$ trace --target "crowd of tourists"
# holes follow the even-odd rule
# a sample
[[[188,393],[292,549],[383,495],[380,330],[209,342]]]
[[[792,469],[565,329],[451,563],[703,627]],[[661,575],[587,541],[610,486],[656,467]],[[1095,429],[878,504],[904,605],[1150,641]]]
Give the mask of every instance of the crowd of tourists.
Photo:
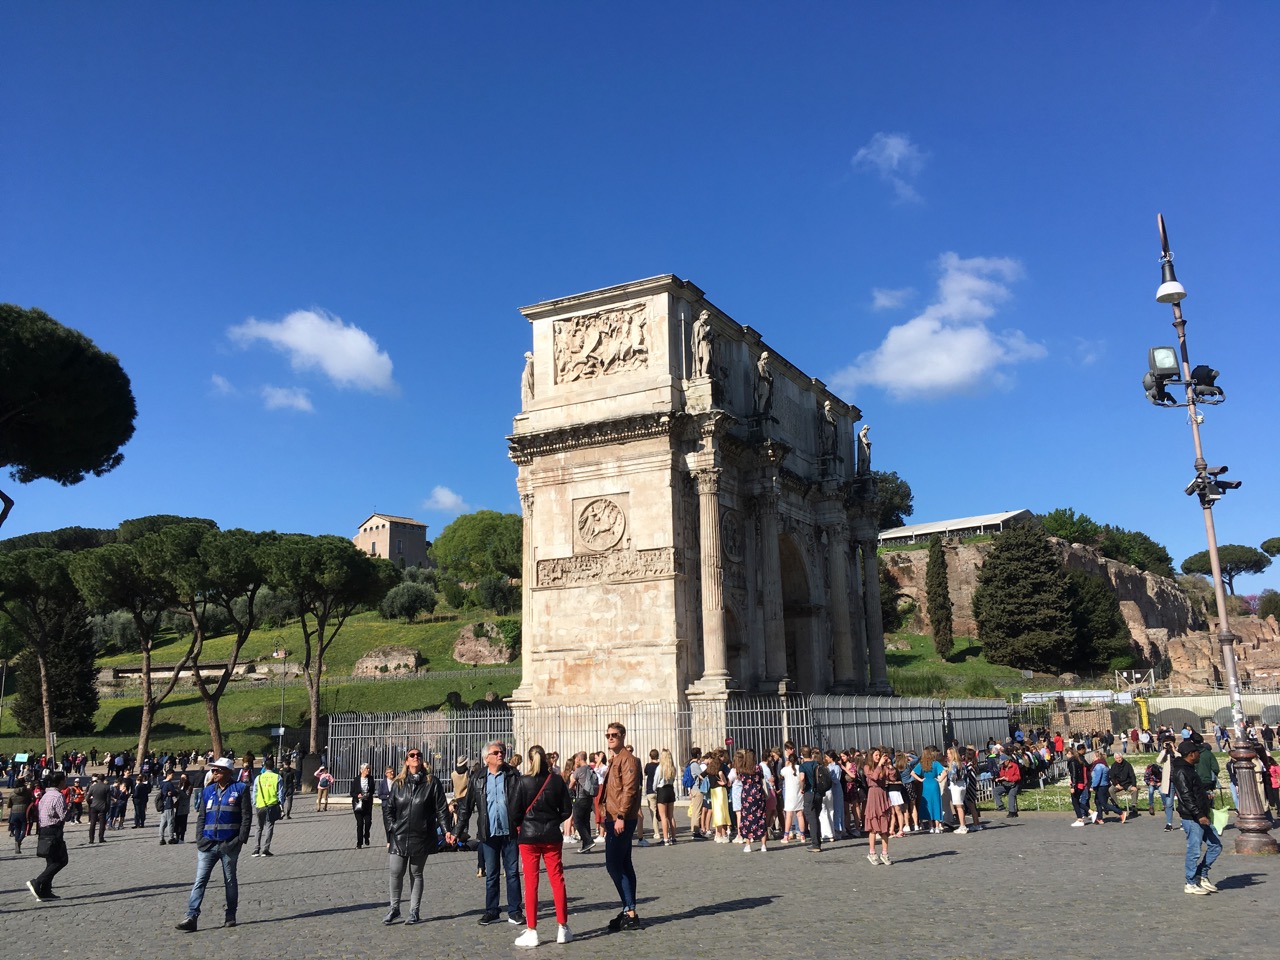
[[[420,923],[424,864],[431,853],[475,846],[477,875],[486,881],[481,926],[502,922],[505,901],[506,922],[524,927],[516,946],[537,946],[539,873],[549,876],[559,943],[570,942],[562,851],[566,843],[585,855],[604,845],[606,867],[622,906],[609,930],[640,930],[631,846],[670,846],[687,839],[737,845],[746,853],[766,853],[774,846],[801,843],[814,854],[838,839],[866,840],[866,860],[873,866],[891,866],[890,841],[916,834],[981,831],[987,824],[978,806],[989,785],[996,812],[1017,819],[1019,793],[1065,774],[1077,827],[1124,823],[1144,810],[1154,816],[1158,797],[1170,832],[1176,811],[1187,840],[1184,892],[1201,895],[1217,890],[1208,875],[1222,847],[1209,816],[1220,788],[1218,761],[1191,727],[1122,733],[1022,731],[982,749],[953,743],[916,752],[883,746],[829,751],[788,741],[759,755],[752,749],[694,749],[678,766],[670,749],[652,749],[643,763],[616,722],[604,734],[609,749],[566,757],[535,744],[523,759],[495,740],[479,758],[459,757],[447,781],[429,771],[420,749],[408,749],[401,768],[387,767],[380,778],[364,763],[348,785],[357,848],[385,845],[388,855],[388,924],[399,922]],[[191,818],[198,866],[180,931],[196,931],[208,881],[220,865],[225,887],[224,927],[237,925],[237,859],[252,837],[255,857],[271,857],[274,823],[289,818],[302,781],[291,754],[280,762],[189,752],[133,758],[125,754],[103,756],[106,773],[79,776],[95,752],[25,758],[5,801],[16,855],[33,834],[46,869],[25,884],[38,901],[58,900],[52,881],[69,862],[63,826],[88,820],[89,844],[102,844],[132,816],[132,829],[146,829],[152,812],[159,845],[187,843]],[[1258,730],[1256,774],[1268,811],[1280,811],[1280,771]],[[322,765],[313,773],[317,812],[328,810],[335,775]],[[375,808],[381,808],[382,839],[372,837]]]

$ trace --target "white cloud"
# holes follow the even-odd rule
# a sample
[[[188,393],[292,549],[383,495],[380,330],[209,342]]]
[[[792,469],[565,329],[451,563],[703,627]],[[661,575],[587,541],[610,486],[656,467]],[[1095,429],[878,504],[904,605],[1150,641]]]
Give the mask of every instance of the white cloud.
[[[875,172],[882,180],[892,185],[899,202],[921,203],[923,199],[912,183],[922,170],[927,156],[910,140],[907,134],[876,132],[868,143],[859,149],[852,159],[852,165],[857,169]]]
[[[1009,285],[1023,273],[1018,261],[1007,258],[962,258],[950,251],[939,258],[940,275],[936,300],[915,317],[890,329],[880,347],[859,356],[855,363],[831,379],[837,389],[852,391],[862,385],[880,386],[896,399],[969,391],[1008,384],[1005,368],[1024,361],[1045,357],[1047,350],[1017,330],[993,331],[985,324],[1012,295]]]
[[[365,331],[321,310],[304,310],[291,313],[279,322],[266,322],[251,318],[228,329],[228,337],[246,347],[259,340],[264,341],[289,356],[294,371],[319,370],[338,386],[373,391],[395,390],[391,359]]]
[[[1106,352],[1106,340],[1090,340],[1076,337],[1075,356],[1076,363],[1081,366],[1091,366],[1103,358]]]
[[[432,490],[430,497],[425,500],[422,505],[423,509],[436,510],[448,513],[463,513],[470,509],[461,496],[447,487],[436,485]]]
[[[214,373],[210,379],[213,389],[216,394],[225,396],[237,394],[237,390],[224,376]]]
[[[880,288],[873,288],[872,293],[873,298],[872,309],[877,310],[896,309],[902,307],[916,293],[912,287],[898,289]]]
[[[270,386],[264,386],[261,392],[266,409],[270,410],[285,409],[309,413],[315,411],[306,390],[298,388],[286,388]]]

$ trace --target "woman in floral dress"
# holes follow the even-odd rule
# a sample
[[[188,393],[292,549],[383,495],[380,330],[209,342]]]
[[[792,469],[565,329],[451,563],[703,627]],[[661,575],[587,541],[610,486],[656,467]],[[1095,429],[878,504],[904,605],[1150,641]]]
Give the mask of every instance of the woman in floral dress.
[[[744,843],[744,852],[751,852],[751,843],[758,841],[760,845],[760,852],[767,852],[767,827],[765,814],[766,804],[766,787],[763,775],[757,764],[754,751],[748,749],[743,751],[741,763],[737,770],[738,780],[741,785],[741,805],[739,825],[739,833]]]

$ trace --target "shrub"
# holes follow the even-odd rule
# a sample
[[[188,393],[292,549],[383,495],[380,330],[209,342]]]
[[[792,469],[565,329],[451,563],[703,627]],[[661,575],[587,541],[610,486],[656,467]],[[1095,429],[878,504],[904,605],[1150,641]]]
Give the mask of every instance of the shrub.
[[[379,605],[378,610],[383,619],[397,619],[411,622],[421,613],[432,613],[438,602],[435,592],[430,586],[414,582],[403,582],[390,590]]]

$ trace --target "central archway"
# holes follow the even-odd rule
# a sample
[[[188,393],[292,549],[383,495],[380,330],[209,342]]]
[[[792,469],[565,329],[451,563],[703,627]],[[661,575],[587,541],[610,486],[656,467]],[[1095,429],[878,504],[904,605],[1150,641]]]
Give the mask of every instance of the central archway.
[[[808,566],[800,549],[791,537],[784,534],[779,537],[779,553],[787,674],[797,690],[804,692],[820,692],[822,687],[815,659],[814,629],[816,620],[816,612],[812,599]]]

